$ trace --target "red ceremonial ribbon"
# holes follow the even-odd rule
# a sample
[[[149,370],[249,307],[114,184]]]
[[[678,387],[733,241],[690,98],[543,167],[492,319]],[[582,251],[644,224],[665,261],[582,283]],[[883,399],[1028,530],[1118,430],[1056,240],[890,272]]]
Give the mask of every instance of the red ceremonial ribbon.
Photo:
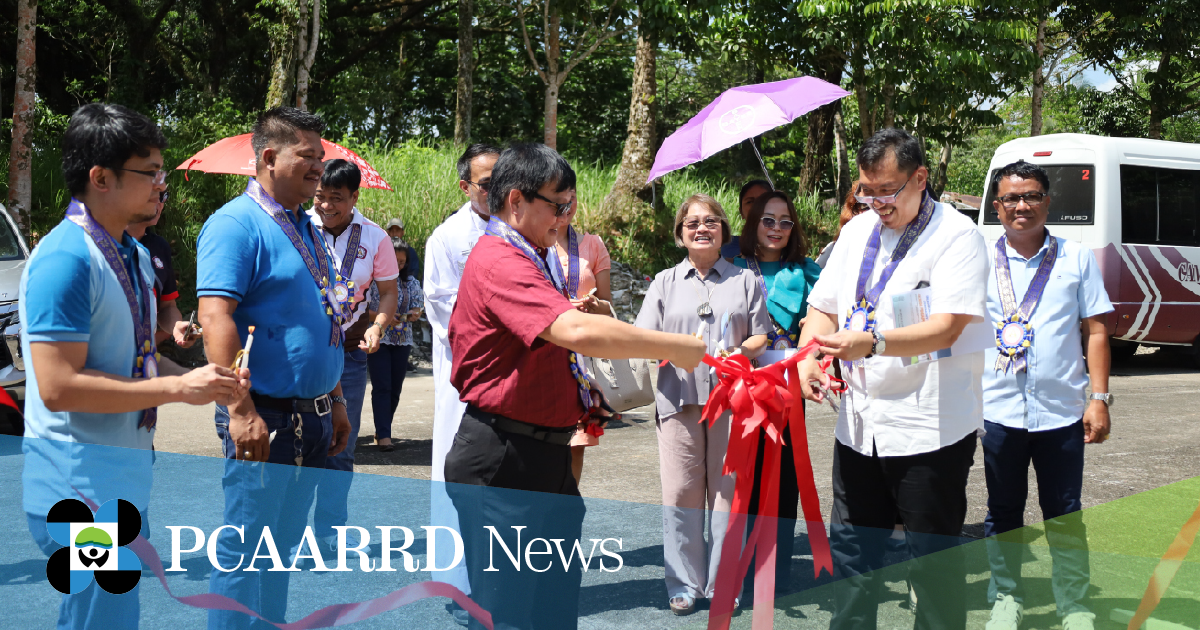
[[[723,474],[737,473],[730,517],[724,539],[708,626],[708,630],[727,630],[734,610],[734,600],[752,559],[756,557],[753,630],[770,630],[773,625],[773,610],[778,514],[780,462],[786,434],[794,453],[800,498],[812,551],[815,577],[819,578],[822,570],[834,572],[829,544],[820,510],[808,445],[800,380],[797,364],[806,357],[818,351],[819,344],[813,340],[791,357],[766,367],[754,369],[746,357],[739,354],[717,359],[707,354],[702,361],[716,369],[719,382],[710,394],[701,417],[711,425],[726,411],[732,411],[729,445],[725,456]],[[758,519],[744,546],[742,542],[752,491],[760,430],[766,437],[762,470]],[[844,391],[845,383],[830,376],[830,391]],[[826,357],[821,364],[826,369],[832,358]]]

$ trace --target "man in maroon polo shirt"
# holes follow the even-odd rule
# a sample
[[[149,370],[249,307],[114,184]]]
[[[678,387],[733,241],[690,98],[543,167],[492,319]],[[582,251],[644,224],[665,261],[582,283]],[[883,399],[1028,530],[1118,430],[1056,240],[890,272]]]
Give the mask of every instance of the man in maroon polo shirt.
[[[496,629],[576,628],[582,560],[571,552],[580,534],[585,509],[571,470],[570,439],[578,421],[598,412],[599,394],[588,386],[579,354],[612,359],[665,358],[688,371],[698,365],[706,348],[696,337],[638,329],[614,318],[583,313],[563,294],[564,274],[556,254],[546,254],[568,222],[564,215],[574,199],[575,172],[557,152],[541,144],[517,144],[503,152],[493,168],[488,199],[492,219],[467,261],[448,332],[453,358],[452,382],[468,406],[444,467],[449,493],[458,511],[473,599],[492,614]],[[586,558],[590,543],[581,543]],[[501,544],[518,560],[513,563]]]

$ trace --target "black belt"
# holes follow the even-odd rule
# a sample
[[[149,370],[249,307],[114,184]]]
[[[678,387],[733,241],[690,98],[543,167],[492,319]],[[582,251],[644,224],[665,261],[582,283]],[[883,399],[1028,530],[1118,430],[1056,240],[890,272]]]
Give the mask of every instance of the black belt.
[[[331,414],[332,404],[328,395],[323,395],[314,399],[284,398],[277,398],[251,392],[251,397],[256,407],[266,408],[287,413],[315,413],[320,416]]]
[[[470,404],[467,411],[477,420],[494,428],[495,430],[526,437],[556,445],[568,445],[576,431],[576,426],[562,427],[549,427],[522,422],[482,410]]]

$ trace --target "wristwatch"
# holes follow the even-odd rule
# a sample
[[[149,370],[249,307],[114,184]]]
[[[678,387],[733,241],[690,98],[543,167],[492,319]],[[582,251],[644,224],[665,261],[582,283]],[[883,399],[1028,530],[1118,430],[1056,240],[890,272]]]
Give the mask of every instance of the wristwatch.
[[[373,321],[368,327],[369,328],[372,326],[378,327],[381,333],[384,331],[383,326],[378,323],[377,321]]]
[[[332,403],[340,403],[344,408],[348,408],[346,399],[342,396],[330,395],[329,398]]]
[[[871,333],[873,337],[872,346],[870,352],[865,356],[868,358],[883,354],[886,349],[886,341],[881,332],[872,330]]]
[[[1091,400],[1098,400],[1102,401],[1109,407],[1113,406],[1114,400],[1114,396],[1110,393],[1093,393],[1089,396]]]

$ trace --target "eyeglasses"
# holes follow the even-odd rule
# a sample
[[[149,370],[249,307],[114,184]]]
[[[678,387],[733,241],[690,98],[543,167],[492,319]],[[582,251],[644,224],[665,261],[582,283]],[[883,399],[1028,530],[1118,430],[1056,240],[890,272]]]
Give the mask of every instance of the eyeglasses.
[[[896,192],[890,195],[880,196],[861,196],[856,193],[854,196],[857,202],[869,206],[873,206],[876,201],[882,205],[887,205],[894,204],[901,193],[912,179],[912,174],[908,179]],[[862,190],[860,185],[859,190]]]
[[[475,182],[468,180],[463,180],[470,185],[473,185],[477,187],[485,193],[488,193],[490,188],[491,182]]]
[[[792,220],[786,219],[778,221],[772,217],[762,217],[760,220],[761,224],[768,229],[776,229],[778,224],[778,229],[785,231],[793,228],[795,224]]]
[[[574,202],[574,200],[564,203],[558,203],[536,192],[531,195],[538,199],[548,202],[556,208],[555,216],[561,216],[568,212]]]
[[[1003,196],[998,199],[1003,206],[1008,209],[1014,209],[1019,205],[1020,201],[1024,201],[1030,207],[1036,206],[1042,203],[1047,196],[1045,193],[1037,192],[1031,192],[1022,194],[1011,193]]]
[[[123,171],[138,173],[145,176],[153,178],[153,185],[164,185],[167,172],[162,170],[144,170],[121,168],[117,167],[112,170]]]
[[[718,217],[710,216],[703,219],[703,225],[710,230],[714,230],[720,227],[722,222]],[[699,220],[692,220],[682,224],[684,228],[693,231],[698,230],[702,222]]]

